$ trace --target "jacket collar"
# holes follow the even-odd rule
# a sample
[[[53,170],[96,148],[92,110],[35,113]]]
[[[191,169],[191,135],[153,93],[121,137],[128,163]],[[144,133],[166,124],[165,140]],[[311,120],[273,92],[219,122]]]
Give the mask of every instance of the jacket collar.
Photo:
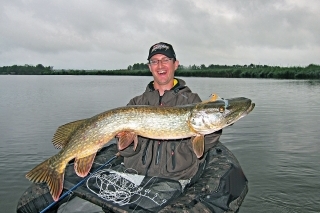
[[[181,79],[175,78],[174,81],[174,85],[170,90],[170,91],[174,91],[176,93],[180,92],[178,91],[186,87],[186,82]],[[147,86],[146,91],[153,92],[151,91],[155,91],[154,85],[154,81],[151,81]]]

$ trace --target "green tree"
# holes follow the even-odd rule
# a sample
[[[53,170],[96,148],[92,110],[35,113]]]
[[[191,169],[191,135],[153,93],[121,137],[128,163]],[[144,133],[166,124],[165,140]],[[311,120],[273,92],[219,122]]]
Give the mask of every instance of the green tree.
[[[201,70],[203,70],[207,68],[204,64],[201,64],[200,67]]]

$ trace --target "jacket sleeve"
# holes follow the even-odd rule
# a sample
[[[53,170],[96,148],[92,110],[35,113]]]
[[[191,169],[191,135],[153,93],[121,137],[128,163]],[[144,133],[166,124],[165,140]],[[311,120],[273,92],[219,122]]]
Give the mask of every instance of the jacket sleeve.
[[[213,147],[219,142],[219,139],[222,133],[222,129],[220,130],[215,132],[207,135],[205,135],[205,148],[204,152],[206,152]]]
[[[132,98],[127,105],[127,106],[132,105],[137,105],[136,101],[137,97],[136,98]]]

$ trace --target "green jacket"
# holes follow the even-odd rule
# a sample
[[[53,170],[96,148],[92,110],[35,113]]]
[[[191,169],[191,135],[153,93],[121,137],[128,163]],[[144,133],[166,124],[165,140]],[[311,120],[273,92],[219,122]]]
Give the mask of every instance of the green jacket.
[[[204,158],[198,159],[193,151],[190,138],[175,140],[154,140],[138,136],[139,142],[135,152],[133,149],[132,145],[119,152],[124,158],[124,164],[127,169],[132,169],[141,175],[155,176],[179,180],[184,179],[184,180],[192,178],[197,172],[199,168],[199,165],[203,163]],[[129,105],[150,105],[157,106],[161,105],[166,106],[173,106],[202,102],[198,94],[192,92],[183,80],[177,78],[178,82],[170,91],[165,91],[164,95],[161,98],[157,89],[156,91],[153,86],[153,81],[149,83],[144,93],[130,100]],[[205,136],[205,152],[217,144],[222,131],[219,131]]]

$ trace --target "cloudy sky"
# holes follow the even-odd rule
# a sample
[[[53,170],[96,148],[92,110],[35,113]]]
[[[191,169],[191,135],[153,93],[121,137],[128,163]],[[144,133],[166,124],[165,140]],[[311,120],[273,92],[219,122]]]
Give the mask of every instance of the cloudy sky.
[[[314,0],[156,0],[25,0],[0,0],[0,66],[23,65],[28,64],[33,65],[42,64],[46,66],[52,66],[56,69],[124,69],[135,63],[146,63],[148,50],[152,44],[161,41],[171,43],[174,47],[181,65],[221,64],[234,65],[255,64],[285,66],[305,66],[312,63],[320,65],[320,0]]]

